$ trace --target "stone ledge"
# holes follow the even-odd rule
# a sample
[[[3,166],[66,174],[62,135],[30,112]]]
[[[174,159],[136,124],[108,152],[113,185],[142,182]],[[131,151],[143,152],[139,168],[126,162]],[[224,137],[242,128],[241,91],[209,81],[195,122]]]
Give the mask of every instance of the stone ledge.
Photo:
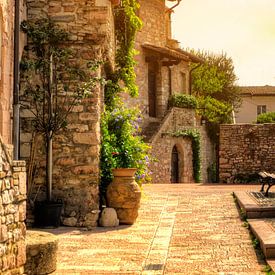
[[[27,258],[25,266],[25,273],[30,275],[35,274],[39,275],[40,274],[50,274],[56,270],[57,255],[58,243],[58,238],[54,235],[50,233],[40,231],[28,230],[26,236],[26,253]]]
[[[254,219],[256,220],[248,220],[249,225],[252,232],[256,238],[260,241],[260,245],[262,250],[264,254],[267,259],[274,258],[275,258],[275,233],[271,225],[270,225],[264,220]]]
[[[247,217],[248,218],[252,219],[263,218],[268,218],[275,217],[275,205],[273,206],[262,206],[260,205],[247,194],[247,192],[243,191],[237,191],[239,192],[234,192],[234,194],[241,209],[243,209]]]

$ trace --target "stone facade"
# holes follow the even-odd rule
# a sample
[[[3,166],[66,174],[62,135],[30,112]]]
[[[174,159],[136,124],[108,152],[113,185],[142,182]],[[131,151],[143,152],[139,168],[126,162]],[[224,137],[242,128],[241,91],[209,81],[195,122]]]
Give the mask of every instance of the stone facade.
[[[100,124],[100,114],[102,109],[103,92],[101,86],[93,91],[92,97],[84,100],[81,105],[75,107],[69,117],[67,130],[54,138],[54,144],[53,161],[54,165],[53,176],[53,194],[55,198],[61,198],[64,202],[64,211],[62,220],[65,225],[93,227],[97,225],[99,204],[99,195],[98,191],[99,177]],[[43,0],[39,1],[27,0],[28,18],[32,20],[48,15],[59,25],[70,33],[70,47],[77,51],[76,61],[84,64],[92,60],[105,60],[108,67],[113,66],[114,54],[114,39],[112,9],[110,1],[81,1],[77,0],[69,1],[49,1]],[[21,110],[21,158],[28,159],[30,155],[32,134],[30,113],[26,110]],[[38,200],[43,200],[45,196],[44,188],[45,162],[41,156],[42,149],[39,149],[35,159],[36,174],[32,196],[38,195]],[[103,68],[96,73],[100,77],[103,73]],[[41,136],[38,143],[43,144]],[[21,100],[27,100],[22,94]]]
[[[264,171],[274,173],[275,169],[275,124],[239,124],[235,125],[221,125],[220,132],[220,141],[219,164],[219,176],[221,182],[225,182],[232,183],[238,174],[244,174],[248,175]]]
[[[173,137],[169,134],[178,131],[190,129],[195,129],[200,132],[201,142],[201,162],[202,182],[208,182],[208,178],[207,169],[211,164],[214,158],[214,153],[215,151],[211,142],[206,132],[205,126],[201,125],[200,120],[196,119],[195,111],[191,109],[172,108],[164,120],[163,123],[151,140],[152,150],[152,154],[158,160],[152,164],[152,178],[154,183],[166,183],[171,182],[172,156],[173,148],[176,147],[178,154],[178,182],[184,183],[193,182],[193,168],[192,159],[193,161],[192,143],[191,139],[187,137]]]
[[[142,112],[144,118],[144,122],[142,126],[144,130],[143,134],[152,147],[152,155],[159,160],[152,165],[152,172],[153,182],[163,183],[171,182],[172,151],[175,145],[179,154],[178,164],[179,168],[179,177],[178,182],[193,182],[192,154],[191,140],[187,138],[173,138],[163,133],[174,131],[195,128],[200,130],[202,139],[202,175],[203,181],[208,181],[207,176],[207,168],[213,162],[214,156],[214,150],[204,128],[196,120],[195,112],[187,109],[177,109],[169,110],[168,100],[171,95],[178,93],[189,94],[190,90],[190,62],[199,62],[190,55],[180,49],[177,41],[172,39],[171,24],[171,12],[165,5],[165,1],[161,0],[140,0],[140,6],[139,15],[143,22],[143,28],[138,32],[136,40],[136,48],[139,52],[136,58],[137,60],[136,72],[139,89],[139,97],[136,99],[128,99],[129,104],[134,106],[138,105]]]
[[[1,136],[0,137],[0,269],[2,275],[17,274],[24,274],[24,269],[23,267],[26,260],[25,242],[26,228],[24,223],[26,216],[26,169],[24,161],[12,161],[10,156],[12,152],[11,147],[3,144]]]
[[[0,104],[0,132],[5,142],[11,143],[11,124],[12,102],[13,78],[13,34],[14,16],[13,18],[14,10],[14,5],[13,1],[3,0],[0,4],[0,34],[1,32],[0,41]]]
[[[169,96],[174,93],[189,93],[189,61],[191,61],[188,56],[183,56],[176,58],[172,55],[177,54],[181,55],[177,41],[171,39],[171,25],[170,18],[171,14],[165,5],[165,1],[159,0],[145,1],[147,0],[140,0],[140,6],[139,15],[143,23],[143,28],[137,33],[136,42],[136,48],[139,53],[136,58],[137,62],[136,68],[137,82],[139,89],[139,98],[134,100],[134,105],[138,104],[145,118],[145,125],[156,118],[163,118],[167,109]],[[150,82],[152,82],[152,78],[155,78],[153,85],[155,85],[154,91],[150,91]],[[154,50],[146,48],[146,45],[157,47]],[[152,114],[150,108],[155,108],[155,114]],[[154,107],[150,106],[150,101],[153,101]],[[162,50],[167,54],[161,54]],[[151,97],[150,92],[154,94]]]

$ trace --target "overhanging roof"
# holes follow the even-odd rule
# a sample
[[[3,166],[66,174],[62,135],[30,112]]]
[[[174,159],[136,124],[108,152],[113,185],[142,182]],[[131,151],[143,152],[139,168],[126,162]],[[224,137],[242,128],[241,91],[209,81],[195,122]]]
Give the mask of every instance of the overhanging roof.
[[[271,86],[267,85],[265,86],[240,86],[240,94],[243,96],[275,96],[275,86]]]
[[[154,45],[147,43],[146,43],[141,46],[145,49],[145,50],[153,52],[158,54],[164,57],[171,59],[171,58],[174,59],[186,61],[186,62],[203,63],[203,60],[183,50],[179,49],[174,49],[167,47],[162,47]]]

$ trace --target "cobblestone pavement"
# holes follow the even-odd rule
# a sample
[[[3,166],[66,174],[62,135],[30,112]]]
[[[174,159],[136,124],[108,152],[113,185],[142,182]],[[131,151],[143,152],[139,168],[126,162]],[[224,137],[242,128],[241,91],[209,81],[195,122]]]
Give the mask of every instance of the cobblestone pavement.
[[[145,185],[138,221],[132,226],[121,226],[114,228],[96,228],[91,231],[73,228],[61,228],[50,231],[59,235],[58,270],[53,274],[188,274],[263,274],[262,270],[265,263],[258,259],[252,246],[248,231],[242,224],[231,193],[238,190],[258,190],[260,186],[179,184],[173,185]]]

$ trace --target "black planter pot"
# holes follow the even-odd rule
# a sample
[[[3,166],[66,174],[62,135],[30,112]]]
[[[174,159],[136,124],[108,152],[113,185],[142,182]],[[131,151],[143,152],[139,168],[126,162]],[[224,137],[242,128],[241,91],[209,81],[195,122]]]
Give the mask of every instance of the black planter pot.
[[[59,227],[60,223],[61,213],[63,205],[62,201],[54,202],[49,202],[43,201],[45,202],[37,202],[35,203],[34,214],[35,220],[34,225],[37,227],[43,227],[41,228],[50,227]]]

